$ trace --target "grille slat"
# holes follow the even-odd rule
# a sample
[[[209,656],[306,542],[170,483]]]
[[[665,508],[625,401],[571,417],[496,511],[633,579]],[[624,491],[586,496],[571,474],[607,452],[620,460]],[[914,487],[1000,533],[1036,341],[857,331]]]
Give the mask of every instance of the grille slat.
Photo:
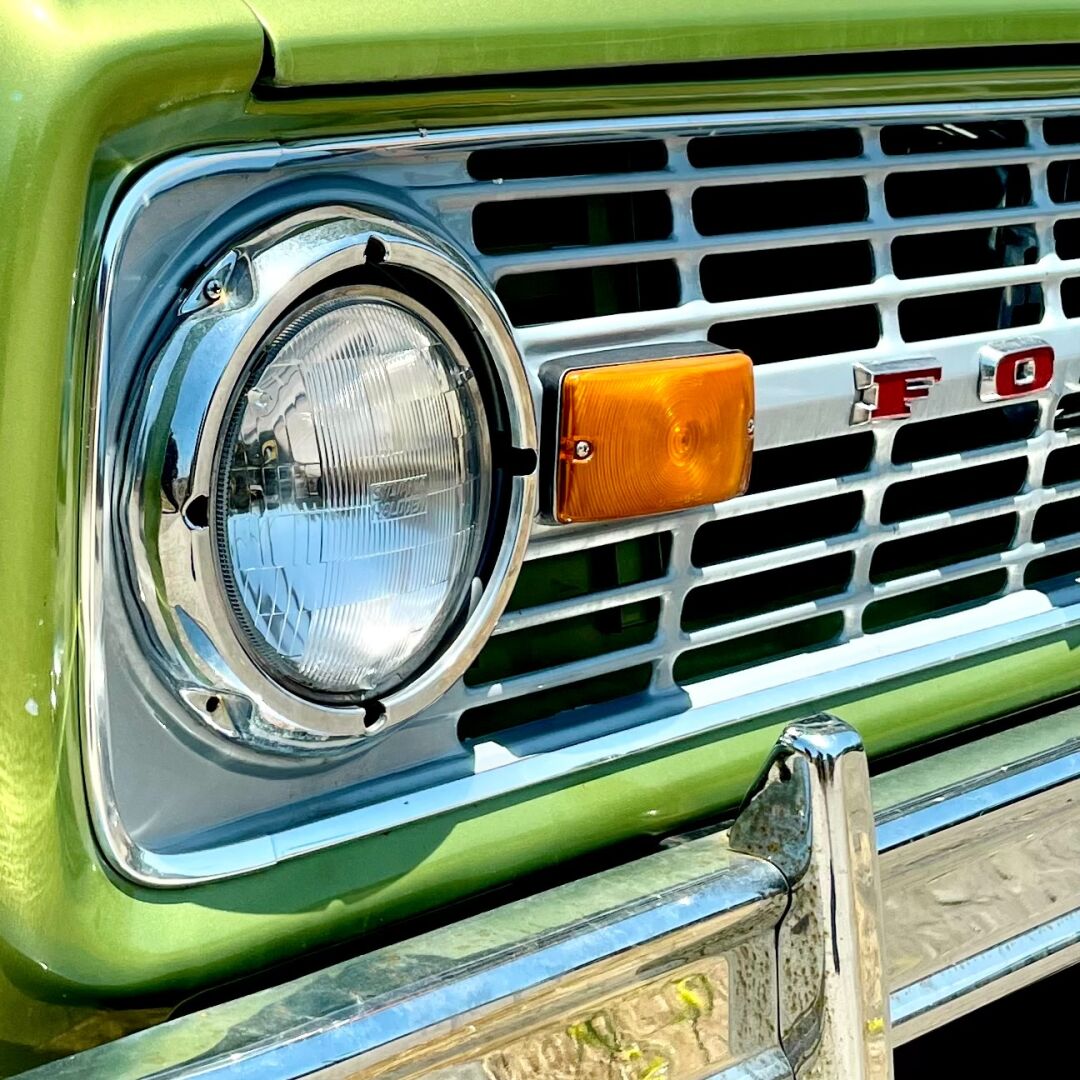
[[[505,614],[494,631],[495,635],[511,633],[547,623],[555,619],[561,620],[602,611],[608,611],[624,605],[658,598],[672,581],[671,577],[663,577],[641,584],[590,593],[578,600],[549,603]]]
[[[491,257],[484,260],[489,273],[497,280],[509,273],[619,264],[642,259],[670,258],[680,255],[708,255],[776,250],[797,246],[817,246],[823,242],[860,241],[907,236],[925,236],[928,231],[967,232],[975,228],[1023,227],[1058,220],[1054,212],[1025,207],[1015,211],[992,211],[953,216],[944,221],[931,217],[906,219],[903,223],[842,223],[830,228],[792,228],[773,231],[679,238],[616,244],[600,247],[592,245],[562,247],[555,252],[543,251]],[[1046,272],[1058,278],[1080,273],[1080,259],[1044,258],[1041,262],[951,275],[972,286],[1010,283],[1010,272],[1020,281],[1029,280]],[[924,280],[920,292],[910,291],[904,295],[917,295],[936,286],[932,280]],[[928,267],[923,273],[940,277],[933,268]],[[870,282],[864,288],[872,291],[878,283]],[[940,291],[953,287],[952,281]],[[1000,276],[987,278],[989,272]],[[817,290],[807,290],[807,296]]]
[[[990,602],[1034,579],[1080,556],[1080,520],[1072,532],[1070,499],[1080,507],[1080,431],[1073,432],[1071,398],[1054,424],[1062,380],[1028,401],[1007,405],[980,403],[976,391],[978,347],[1016,331],[1051,336],[1063,328],[1061,291],[1080,280],[1080,223],[1072,223],[1080,185],[1070,152],[1044,142],[1039,118],[981,122],[943,124],[854,123],[833,128],[667,135],[665,168],[554,177],[523,175],[497,183],[453,183],[430,191],[433,204],[491,222],[492,206],[508,219],[557,200],[663,198],[632,226],[643,239],[628,242],[618,232],[553,249],[491,253],[478,261],[502,293],[512,282],[575,280],[570,275],[668,261],[678,269],[679,297],[618,314],[575,307],[575,319],[516,326],[528,366],[535,371],[545,357],[630,343],[708,340],[748,351],[758,368],[759,449],[747,496],[660,519],[600,526],[536,528],[527,558],[568,557],[577,549],[670,531],[672,542],[666,572],[652,580],[515,611],[505,616],[498,635],[656,599],[662,605],[651,643],[468,688],[457,702],[511,701],[531,691],[596,677],[617,688],[617,671],[653,664],[652,693],[837,645]],[[942,367],[942,387],[907,423],[852,431],[853,364],[906,358]],[[1057,336],[1060,374],[1070,351]]]
[[[829,613],[812,618],[785,624],[779,631],[772,630],[689,649],[680,654],[674,665],[674,676],[679,683],[688,684],[796,655],[837,643],[840,639],[844,624],[843,616],[837,613]]]
[[[564,683],[570,683],[617,672],[656,658],[657,650],[655,641],[555,667],[539,670],[489,683],[466,688],[457,695],[461,707],[497,700],[507,701]]]
[[[829,289],[817,289],[723,302],[696,301],[691,311],[689,304],[677,309],[682,320],[697,325],[703,319],[721,320],[725,318],[785,314],[847,306],[865,305],[869,302],[893,301],[980,291],[992,286],[1028,285],[1043,280],[1056,280],[1080,273],[1080,259],[1064,260],[1053,258],[1037,263],[958,273],[936,274],[932,277],[895,282],[891,279],[879,279],[871,284]],[[592,249],[565,249],[556,253],[543,253],[534,260],[530,257],[515,266],[528,265],[531,270],[555,271],[597,266],[623,265],[626,259],[652,260],[659,252],[660,244],[645,244],[603,251],[591,256]],[[672,248],[668,245],[666,254],[672,256]]]
[[[789,163],[737,166],[694,167],[674,159],[667,169],[621,175],[598,174],[555,179],[517,179],[485,185],[480,183],[448,184],[432,189],[434,203],[443,211],[470,209],[483,202],[517,201],[538,198],[612,194],[656,189],[693,191],[701,187],[806,181],[838,177],[865,177],[875,179],[887,175],[917,172],[945,172],[966,166],[974,169],[980,167],[1040,164],[1044,166],[1080,161],[1080,155],[1071,155],[1056,147],[1043,150],[969,151],[899,157],[880,155],[816,161],[812,164]]]
[[[785,607],[775,612],[762,614],[687,632],[684,643],[695,648],[734,640],[767,630],[777,631],[785,626],[816,616],[840,612],[850,604],[857,594],[854,590],[847,590],[818,601],[810,601]]]
[[[900,596],[877,601],[867,607],[863,615],[864,633],[871,634],[913,623],[928,616],[965,609],[996,597],[1005,590],[1008,579],[1007,571],[997,570],[973,575],[927,588],[904,593]]]
[[[1080,482],[1051,489],[1034,489],[1011,498],[1003,498],[977,506],[928,515],[874,528],[865,527],[851,534],[797,546],[773,549],[745,558],[698,568],[693,572],[701,581],[706,582],[751,575],[773,567],[781,554],[785,564],[809,562],[829,553],[864,551],[872,553],[878,546],[887,542],[931,535],[952,526],[981,522],[1009,509],[1034,513],[1042,507],[1065,501],[1080,492]]]

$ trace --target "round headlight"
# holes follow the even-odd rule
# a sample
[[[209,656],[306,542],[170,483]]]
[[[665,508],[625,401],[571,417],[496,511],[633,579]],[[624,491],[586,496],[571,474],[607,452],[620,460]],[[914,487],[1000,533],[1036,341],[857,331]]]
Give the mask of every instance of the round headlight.
[[[308,754],[378,736],[457,692],[454,688],[497,626],[523,560],[536,501],[534,400],[513,334],[489,287],[454,248],[411,226],[340,206],[302,212],[268,227],[221,256],[181,300],[176,327],[153,362],[124,470],[129,548],[137,585],[131,618],[151,631],[148,651],[182,708],[182,732],[217,750],[221,736],[259,749]]]
[[[218,474],[214,515],[227,595],[247,645],[263,666],[281,680],[316,693],[381,695],[403,682],[429,658],[464,607],[479,560],[487,525],[491,463],[487,422],[474,373],[447,330],[416,302],[384,290],[356,286],[327,293],[294,312],[257,358],[227,427]]]

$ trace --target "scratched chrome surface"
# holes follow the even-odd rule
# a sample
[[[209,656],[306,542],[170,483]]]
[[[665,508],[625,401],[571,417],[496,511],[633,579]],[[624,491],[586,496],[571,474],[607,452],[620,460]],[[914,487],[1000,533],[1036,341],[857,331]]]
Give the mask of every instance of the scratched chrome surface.
[[[1080,495],[1080,481],[1043,485],[1047,456],[1080,440],[1080,433],[1054,429],[1061,396],[1080,389],[1080,336],[1062,308],[1060,283],[1080,273],[1080,261],[1056,255],[1054,225],[1080,209],[1051,202],[1046,179],[1049,163],[1080,157],[1080,146],[1049,146],[1042,135],[1044,115],[1080,112],[1080,102],[1055,102],[813,111],[531,125],[199,153],[164,163],[146,175],[119,206],[105,245],[97,395],[99,468],[113,468],[125,395],[162,313],[161,301],[199,259],[226,248],[260,199],[285,213],[298,180],[320,181],[305,197],[359,201],[432,222],[469,255],[494,285],[513,273],[669,258],[676,262],[681,293],[677,307],[517,328],[532,377],[549,357],[622,344],[700,340],[730,319],[875,305],[882,323],[875,348],[834,355],[822,340],[807,357],[757,368],[757,448],[768,450],[849,432],[855,364],[933,358],[943,377],[907,424],[993,408],[977,396],[977,351],[1000,331],[910,343],[901,338],[898,311],[903,299],[1038,282],[1045,292],[1045,315],[1022,331],[1050,342],[1058,358],[1053,383],[1036,397],[1039,421],[1028,440],[895,465],[890,452],[900,425],[873,425],[874,452],[865,472],[757,494],[698,511],[601,528],[534,526],[527,559],[535,559],[638,535],[671,532],[668,570],[659,579],[506,614],[496,633],[507,633],[649,598],[660,602],[658,632],[643,645],[474,686],[457,683],[441,702],[371,752],[289,777],[287,800],[272,776],[233,770],[226,755],[211,761],[164,737],[171,713],[115,594],[115,554],[94,547],[96,507],[87,523],[86,580],[102,583],[87,609],[91,627],[110,626],[109,645],[86,666],[102,674],[91,699],[88,735],[90,783],[117,812],[103,827],[103,844],[120,870],[149,884],[174,885],[226,876],[555,778],[780,708],[788,708],[1038,636],[1080,622],[1076,592],[1024,588],[1025,567],[1037,557],[1080,546],[1080,532],[1035,542],[1031,530],[1038,509]],[[639,243],[484,256],[473,241],[473,209],[482,203],[581,194],[632,191],[664,191],[675,223],[670,238]],[[713,237],[697,232],[690,206],[695,190],[740,183],[841,176],[864,178],[870,210],[864,222]],[[871,243],[877,271],[869,284],[724,303],[705,301],[697,266],[705,254],[861,239]],[[853,532],[701,567],[692,564],[693,539],[701,525],[844,493],[860,493],[864,509]],[[564,716],[554,728],[541,721],[464,747],[456,735],[462,712],[641,664],[652,669],[649,690],[624,709],[609,709],[582,727]],[[657,172],[493,181],[471,179],[467,166],[472,152],[490,146],[643,138],[662,139],[669,163]],[[850,580],[834,594],[687,631],[682,626],[683,603],[694,587],[788,567],[846,552],[854,557]],[[882,194],[887,175],[968,165],[1024,167],[1031,180],[1028,206],[893,219]],[[901,280],[892,272],[891,242],[900,235],[1032,223],[1040,245],[1036,263]],[[686,154],[691,138],[722,132],[795,130],[821,126],[857,128],[865,145],[855,159],[696,169]],[[882,525],[881,502],[895,483],[1007,460],[1027,461],[1026,480],[1015,496]],[[688,651],[832,613],[843,619],[832,646],[679,687],[675,664]],[[882,543],[1015,514],[1016,530],[1008,548],[874,584],[870,561]],[[978,121],[1007,117],[1023,120],[1028,144],[1020,148],[890,157],[881,150],[880,132],[891,124]],[[869,604],[997,569],[1005,571],[1004,588],[974,609],[866,635],[862,619]],[[184,781],[174,791],[218,790],[228,805],[177,795],[164,814],[149,785],[129,782],[147,760]],[[353,793],[319,813],[319,797],[328,790]],[[164,727],[145,723],[148,707]],[[163,250],[163,234],[178,242]]]

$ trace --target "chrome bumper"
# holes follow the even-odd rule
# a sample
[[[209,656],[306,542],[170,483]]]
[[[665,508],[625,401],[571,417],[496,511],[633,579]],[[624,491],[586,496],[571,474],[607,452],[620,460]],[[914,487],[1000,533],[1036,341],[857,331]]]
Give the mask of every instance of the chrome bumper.
[[[1070,710],[927,759],[870,782],[859,737],[842,722],[824,716],[794,725],[782,735],[760,781],[730,830],[678,840],[659,853],[456,923],[273,989],[197,1013],[29,1073],[40,1077],[373,1077],[502,1080],[570,1078],[767,1080],[790,1076],[873,1080],[891,1075],[891,1047],[1080,958],[1080,710]]]

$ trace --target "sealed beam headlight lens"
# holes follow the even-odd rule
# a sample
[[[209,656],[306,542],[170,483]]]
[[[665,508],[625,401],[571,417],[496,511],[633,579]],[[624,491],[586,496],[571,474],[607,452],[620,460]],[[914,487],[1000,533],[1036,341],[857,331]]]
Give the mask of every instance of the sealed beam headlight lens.
[[[392,690],[426,664],[466,607],[488,528],[491,464],[487,419],[474,373],[461,349],[434,316],[412,300],[386,290],[354,286],[322,294],[295,312],[264,347],[234,405],[219,457],[213,516],[226,593],[246,645],[261,666],[281,682],[317,694],[374,697]]]

